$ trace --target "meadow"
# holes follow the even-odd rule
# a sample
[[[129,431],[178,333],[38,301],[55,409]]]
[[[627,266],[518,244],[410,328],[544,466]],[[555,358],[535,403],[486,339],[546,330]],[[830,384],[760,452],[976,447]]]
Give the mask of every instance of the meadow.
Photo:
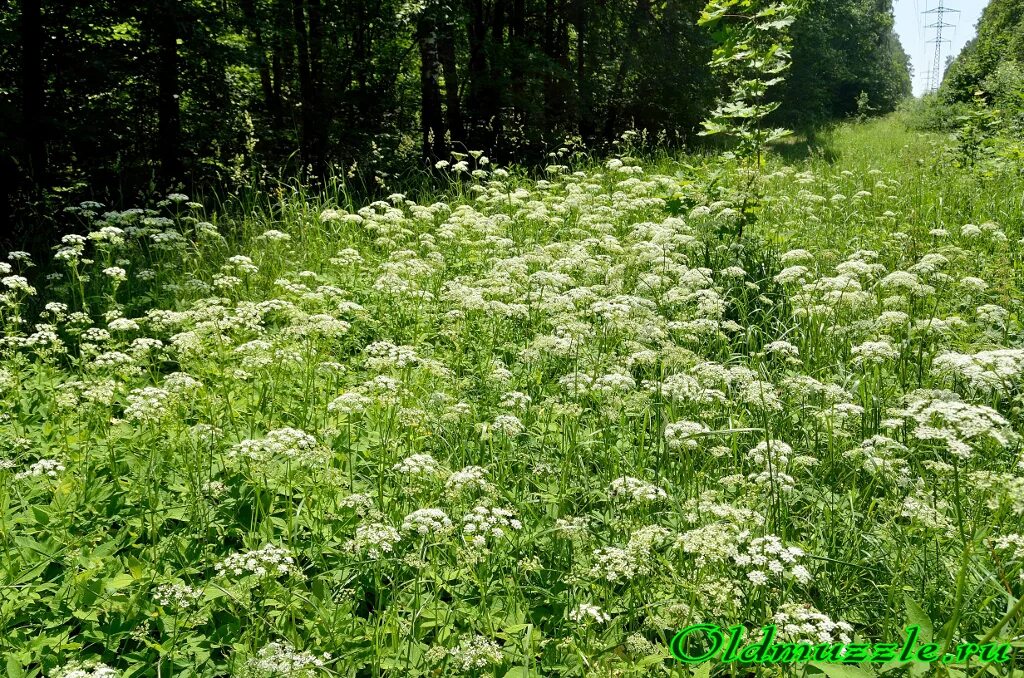
[[[618,156],[601,160],[557,152],[541,178],[470,153],[440,168],[449,186],[355,205],[341,182],[322,195],[291,186],[208,209],[176,193],[156,206],[120,211],[85,202],[62,215],[70,232],[45,263],[13,251],[3,268],[0,439],[0,668],[9,678],[416,676],[730,676],[1017,675],[1011,665],[926,664],[685,667],[668,654],[672,634],[691,623],[777,625],[782,640],[899,642],[910,623],[941,644],[1024,639],[1024,460],[1022,449],[1024,177],[1013,163],[978,164],[946,136],[913,131],[900,116],[838,127],[819,147],[791,143],[769,157],[758,218],[734,238],[739,212],[727,189],[745,180],[720,158],[633,152],[627,137]]]

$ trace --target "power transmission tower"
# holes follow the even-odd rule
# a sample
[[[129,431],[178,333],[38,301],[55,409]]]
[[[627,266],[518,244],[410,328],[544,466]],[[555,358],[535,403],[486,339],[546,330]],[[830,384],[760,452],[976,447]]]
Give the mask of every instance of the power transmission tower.
[[[960,10],[946,7],[943,0],[939,0],[937,7],[922,12],[926,15],[935,15],[936,21],[925,27],[935,29],[935,37],[926,43],[935,43],[933,63],[927,77],[926,92],[933,92],[938,89],[941,84],[944,71],[941,55],[943,43],[952,43],[949,39],[943,39],[943,29],[957,27],[944,21],[945,14],[960,13]]]

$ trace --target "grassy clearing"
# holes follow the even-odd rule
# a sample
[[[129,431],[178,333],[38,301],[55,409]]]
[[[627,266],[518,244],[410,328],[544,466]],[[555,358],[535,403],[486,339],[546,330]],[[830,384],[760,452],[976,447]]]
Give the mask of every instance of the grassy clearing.
[[[900,641],[910,620],[942,643],[1018,637],[1024,624],[1011,610],[1022,592],[1024,489],[1020,442],[1024,355],[1020,305],[1024,179],[1014,167],[968,171],[944,138],[909,133],[898,118],[836,129],[825,153],[771,160],[767,205],[741,245],[715,235],[734,213],[707,184],[708,168],[665,158],[552,168],[548,180],[533,182],[482,163],[440,195],[358,205],[293,193],[211,214],[175,195],[154,211],[107,213],[93,204],[71,211],[89,235],[67,238],[44,277],[16,254],[5,277],[0,483],[0,646],[9,676],[130,676],[584,676],[691,675],[667,653],[671,634],[690,623],[778,623],[783,639]]]

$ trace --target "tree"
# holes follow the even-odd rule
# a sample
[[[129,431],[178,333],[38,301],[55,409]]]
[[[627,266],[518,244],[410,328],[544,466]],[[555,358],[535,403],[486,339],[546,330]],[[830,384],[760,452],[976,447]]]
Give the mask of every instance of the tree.
[[[45,83],[43,69],[43,24],[41,4],[40,0],[22,0],[21,17],[22,61],[21,73],[22,105],[22,120],[27,162],[27,171],[36,181],[43,182],[46,176],[46,161],[44,111],[44,91]]]
[[[177,0],[160,0],[153,4],[152,17],[157,43],[157,101],[158,135],[157,157],[164,185],[168,186],[176,179],[180,178],[181,169],[179,141],[181,124],[180,111],[179,67],[178,50],[178,28],[179,20]]]

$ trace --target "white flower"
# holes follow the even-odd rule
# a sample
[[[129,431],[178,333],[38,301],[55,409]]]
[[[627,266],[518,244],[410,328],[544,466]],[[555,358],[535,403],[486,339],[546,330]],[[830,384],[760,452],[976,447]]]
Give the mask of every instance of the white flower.
[[[54,670],[50,675],[51,678],[119,678],[120,672],[105,664],[93,662],[84,663],[74,662]]]
[[[756,586],[765,586],[774,578],[794,579],[801,583],[808,583],[811,579],[810,573],[799,561],[805,555],[803,550],[796,547],[786,547],[778,536],[768,535],[764,537],[755,538],[744,544],[740,548],[732,557],[734,562],[746,571],[745,577]]]
[[[156,587],[153,594],[155,602],[165,608],[170,608],[180,611],[186,611],[198,605],[203,595],[203,591],[180,582],[162,584]]]
[[[420,360],[412,346],[398,346],[388,341],[379,341],[369,345],[364,349],[368,357],[367,364],[371,369],[379,370],[385,368],[403,368],[417,364]]]
[[[310,678],[323,673],[327,656],[319,657],[311,653],[298,651],[290,644],[284,641],[277,641],[268,644],[260,649],[254,657],[249,658],[245,665],[248,676],[256,677],[289,678]]]
[[[773,621],[777,628],[778,638],[783,641],[792,643],[805,642],[810,644],[825,643],[851,643],[854,630],[850,624],[842,621],[836,622],[810,605],[789,603],[782,606],[773,616]]]
[[[906,395],[907,407],[898,411],[899,415],[915,423],[914,436],[919,440],[945,443],[950,453],[961,458],[970,458],[974,446],[990,441],[1000,447],[1008,447],[1016,436],[1006,419],[991,407],[963,402],[959,396],[953,392],[921,389]]]
[[[402,526],[402,532],[413,532],[421,536],[427,536],[431,535],[438,536],[449,533],[453,527],[452,521],[443,510],[434,508],[426,508],[416,510],[405,517]]]
[[[792,285],[806,282],[811,276],[809,269],[801,265],[796,265],[787,267],[774,276],[773,280],[780,285]]]
[[[327,408],[329,412],[336,412],[346,414],[353,414],[362,412],[372,404],[372,400],[364,395],[354,392],[350,392],[339,395],[328,404]]]
[[[457,670],[463,673],[483,670],[490,666],[498,664],[502,661],[503,657],[501,646],[494,641],[478,635],[462,639],[456,646],[446,651],[449,659]]]
[[[600,607],[587,603],[582,603],[567,613],[567,618],[571,621],[579,623],[588,623],[592,622],[603,623],[609,622],[611,619],[610,615],[602,611]]]
[[[499,432],[509,437],[514,437],[522,433],[526,429],[521,421],[513,415],[503,414],[497,416],[491,425],[491,429]]]
[[[40,459],[34,463],[26,470],[16,474],[15,478],[20,479],[44,476],[52,478],[56,478],[60,472],[65,471],[65,466],[62,461],[54,459]]]
[[[851,352],[853,357],[852,362],[857,365],[881,365],[887,362],[895,360],[899,355],[899,351],[886,339],[878,341],[868,341],[852,347]]]
[[[784,442],[777,440],[771,440],[769,441],[763,441],[759,443],[747,453],[747,458],[754,463],[760,466],[786,467],[793,452],[791,446]]]
[[[20,291],[33,296],[36,292],[35,288],[28,284],[28,280],[22,276],[13,275],[0,278],[0,282],[11,291]]]
[[[638,561],[637,553],[631,550],[614,547],[604,547],[596,549],[593,553],[593,564],[588,572],[591,577],[613,583],[631,580],[636,575],[646,571],[644,565]]]
[[[420,476],[436,475],[440,473],[440,468],[435,458],[428,454],[414,454],[393,465],[392,469],[403,475]]]
[[[709,432],[709,428],[699,422],[687,421],[680,421],[666,426],[665,435],[667,446],[671,449],[697,449],[700,441],[700,436]]]
[[[276,230],[272,229],[264,232],[255,239],[259,240],[278,241],[278,242],[291,240],[291,236],[289,234]]]
[[[116,281],[123,281],[127,279],[127,272],[125,269],[118,267],[108,267],[103,270],[104,275],[105,275]]]
[[[987,282],[977,277],[968,276],[960,279],[960,284],[969,290],[975,292],[984,292],[989,286]]]
[[[763,347],[766,354],[775,354],[787,357],[797,358],[799,355],[799,348],[789,342],[780,340],[771,342]]]
[[[984,351],[974,354],[964,354],[952,352],[944,352],[935,358],[932,365],[935,372],[952,376],[980,391],[1006,393],[1015,385],[1024,380],[1024,349],[998,349],[990,351]]]
[[[351,551],[365,553],[370,559],[378,559],[393,552],[395,545],[402,539],[399,531],[393,527],[380,523],[364,523],[357,527],[355,537],[348,545]]]
[[[237,459],[250,461],[258,465],[263,464],[284,462],[305,466],[321,466],[329,463],[330,453],[321,447],[313,436],[298,429],[286,427],[269,431],[263,438],[244,440],[231,447],[227,453],[228,459]]]
[[[142,423],[157,423],[166,415],[171,394],[166,390],[154,387],[146,387],[139,389],[133,389],[127,398],[129,404],[125,409],[125,419]]]
[[[667,499],[667,493],[660,487],[630,476],[625,476],[612,481],[609,488],[610,496],[614,498],[623,498],[630,502],[649,503]]]
[[[218,576],[229,577],[244,577],[252,575],[258,578],[275,578],[279,576],[299,573],[294,558],[288,550],[271,544],[267,544],[258,549],[231,554],[214,566]]]
[[[498,539],[508,536],[510,532],[518,531],[522,528],[522,524],[511,510],[497,507],[491,508],[483,506],[477,506],[463,517],[463,531],[468,543],[474,546],[482,548],[486,545],[487,536]]]
[[[468,466],[450,475],[446,483],[446,488],[451,491],[476,490],[482,492],[489,492],[492,488],[486,477],[486,470],[478,466]]]

